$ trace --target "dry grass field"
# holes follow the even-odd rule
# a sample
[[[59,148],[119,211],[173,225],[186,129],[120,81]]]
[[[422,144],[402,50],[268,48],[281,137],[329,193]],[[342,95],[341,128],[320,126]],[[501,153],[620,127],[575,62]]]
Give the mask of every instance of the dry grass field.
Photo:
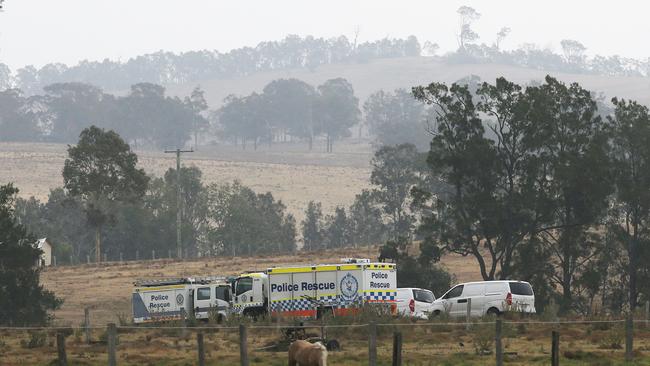
[[[313,152],[308,152],[306,147],[301,145],[263,146],[257,151],[248,150],[242,151],[234,147],[222,146],[206,147],[197,152],[183,155],[183,165],[199,167],[203,173],[204,184],[232,182],[235,178],[259,193],[269,191],[286,205],[290,213],[294,214],[298,222],[303,218],[303,213],[310,200],[321,201],[326,213],[332,212],[337,205],[350,205],[356,194],[368,186],[370,171],[368,164],[371,155],[369,144],[361,144],[343,144],[336,146],[334,155],[320,152],[317,145]],[[20,197],[34,196],[44,201],[51,189],[62,186],[63,182],[61,175],[64,161],[67,156],[65,144],[29,143],[0,143],[0,183],[13,182],[20,190]],[[139,157],[139,165],[151,174],[161,177],[168,168],[175,167],[175,155],[161,152],[145,151],[136,151]]]

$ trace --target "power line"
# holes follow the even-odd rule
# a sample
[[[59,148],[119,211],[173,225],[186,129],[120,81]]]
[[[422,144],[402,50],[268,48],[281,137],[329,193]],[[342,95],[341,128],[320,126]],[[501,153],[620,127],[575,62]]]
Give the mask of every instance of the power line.
[[[177,259],[183,259],[181,236],[181,184],[180,161],[181,153],[188,153],[195,152],[191,149],[187,150],[175,149],[177,150],[164,150],[165,153],[176,153],[176,162],[177,184],[177,221],[176,225],[177,237]]]

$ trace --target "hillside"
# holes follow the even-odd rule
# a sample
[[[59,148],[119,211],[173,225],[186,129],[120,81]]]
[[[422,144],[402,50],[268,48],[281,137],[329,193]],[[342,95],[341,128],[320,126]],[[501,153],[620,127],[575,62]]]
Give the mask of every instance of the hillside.
[[[250,270],[263,270],[270,267],[292,264],[334,263],[345,257],[355,257],[376,258],[377,247],[358,249],[334,250],[321,253],[301,253],[295,256],[289,255],[249,257],[231,257],[209,258],[185,261],[161,260],[103,264],[100,266],[90,265],[55,267],[47,268],[42,274],[42,280],[45,287],[64,299],[64,306],[55,314],[57,323],[77,325],[83,321],[84,307],[91,307],[92,319],[93,324],[104,324],[110,321],[117,321],[118,315],[130,315],[130,297],[134,280],[139,279],[184,276],[234,275]],[[449,254],[443,260],[443,265],[456,276],[460,282],[479,278],[477,267],[471,259]]]
[[[597,92],[602,92],[610,98],[614,96],[635,99],[643,104],[650,105],[650,79],[642,77],[620,77],[580,74],[559,73],[497,64],[447,64],[430,57],[410,57],[412,58],[383,59],[362,63],[337,64],[320,66],[313,71],[303,69],[254,73],[249,76],[229,79],[209,80],[184,85],[168,86],[169,94],[183,96],[189,95],[194,87],[198,84],[206,91],[206,97],[212,108],[218,108],[226,96],[230,94],[246,95],[254,91],[260,92],[266,84],[278,78],[296,78],[316,86],[331,78],[343,77],[351,82],[362,104],[369,95],[380,89],[391,90],[398,88],[405,88],[409,89],[413,86],[425,84],[435,81],[450,83],[470,75],[476,75],[485,81],[491,81],[500,76],[504,76],[512,81],[523,84],[533,80],[541,81],[548,73],[566,82],[577,82],[587,89]]]

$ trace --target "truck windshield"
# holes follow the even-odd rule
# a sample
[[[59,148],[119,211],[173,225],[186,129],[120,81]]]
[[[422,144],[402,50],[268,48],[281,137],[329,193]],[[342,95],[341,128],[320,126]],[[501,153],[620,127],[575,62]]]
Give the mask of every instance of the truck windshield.
[[[253,279],[249,277],[245,277],[238,280],[236,287],[236,295],[238,296],[248,291],[252,290],[253,283]]]

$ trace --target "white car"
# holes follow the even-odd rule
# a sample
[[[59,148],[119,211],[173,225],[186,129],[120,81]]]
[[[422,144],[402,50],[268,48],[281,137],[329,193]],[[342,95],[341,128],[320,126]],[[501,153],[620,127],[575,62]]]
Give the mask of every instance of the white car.
[[[397,306],[397,310],[400,315],[421,319],[428,319],[431,312],[432,312],[435,299],[433,292],[429,290],[418,288],[397,288],[397,295],[396,300]]]
[[[433,303],[433,314],[437,315],[445,313],[455,317],[461,317],[466,316],[467,312],[468,300],[471,299],[471,316],[476,317],[487,315],[498,315],[504,312],[510,311],[530,313],[535,313],[535,298],[533,290],[529,283],[521,281],[500,280],[496,281],[468,282],[456,285]]]

